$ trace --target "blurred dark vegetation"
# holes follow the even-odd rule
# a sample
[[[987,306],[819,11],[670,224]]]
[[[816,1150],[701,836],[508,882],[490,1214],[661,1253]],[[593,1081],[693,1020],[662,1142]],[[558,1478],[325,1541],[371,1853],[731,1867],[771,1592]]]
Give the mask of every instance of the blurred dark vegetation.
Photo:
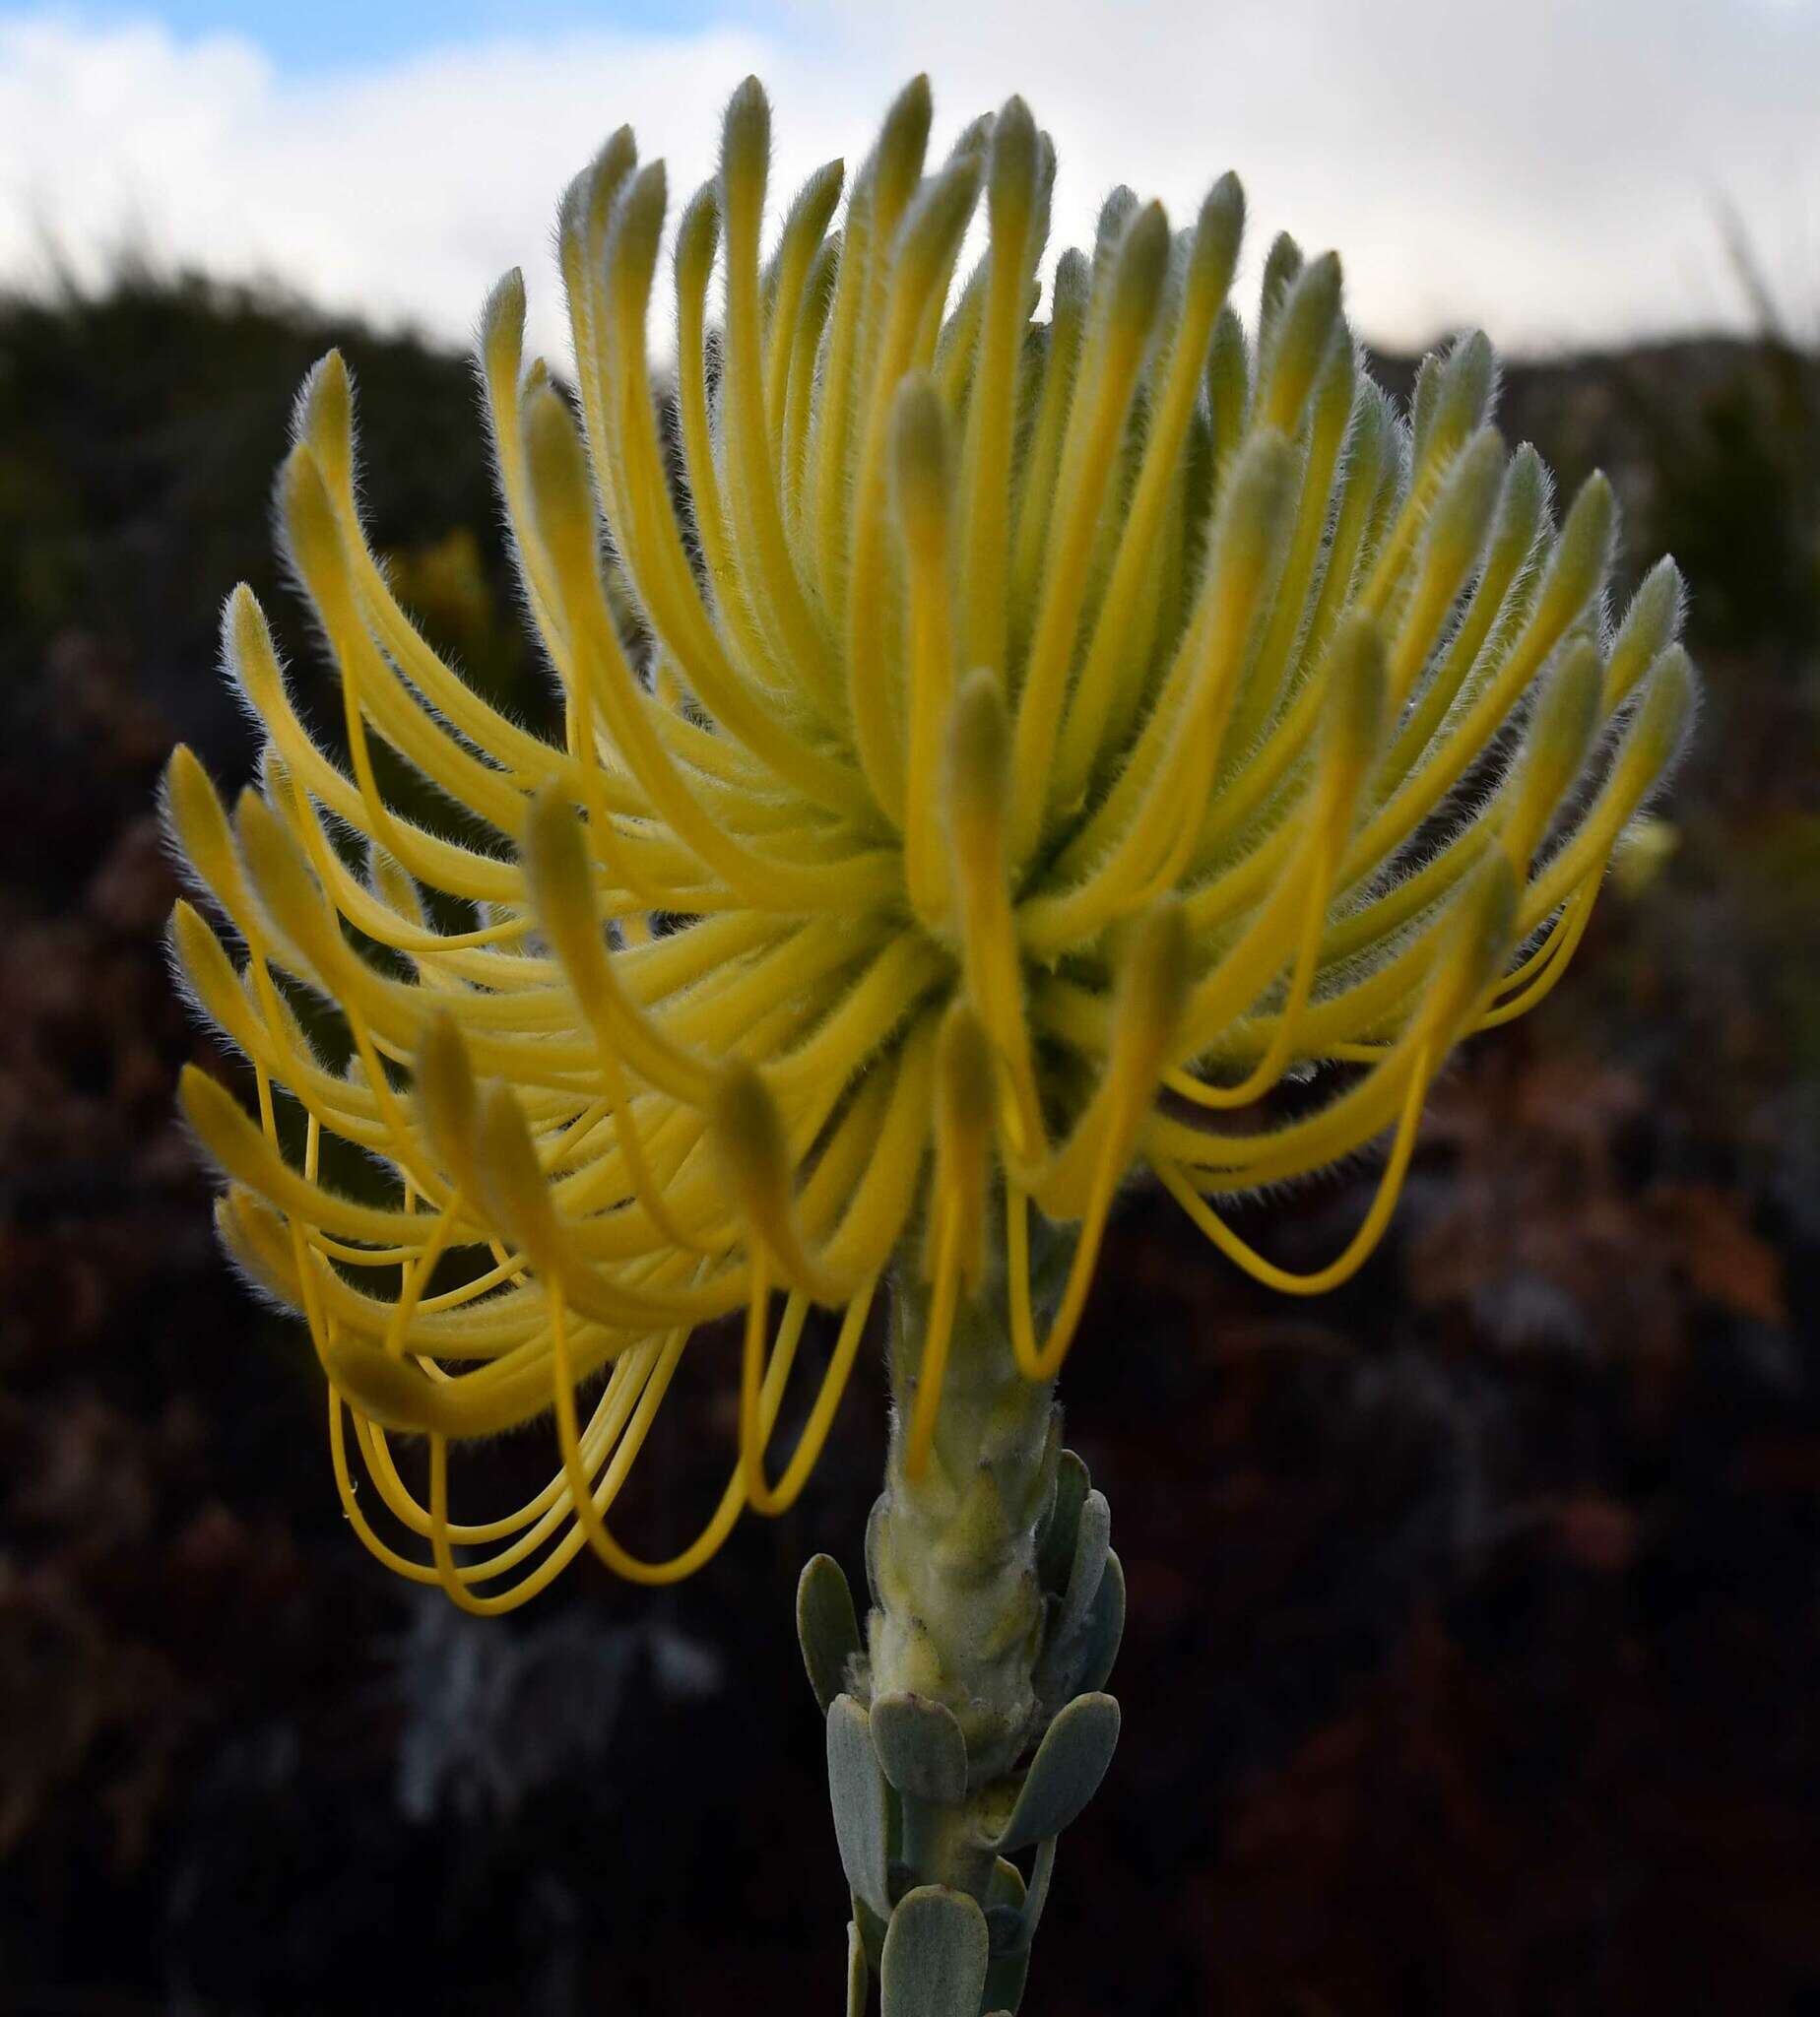
[[[1774,332],[1513,369],[1503,418],[1572,484],[1602,462],[1626,500],[1631,573],[1668,547],[1693,580],[1692,639],[1711,690],[1698,748],[1667,805],[1679,846],[1643,887],[1606,893],[1574,975],[1535,1017],[1474,1043],[1436,1097],[1407,1198],[1384,1252],[1339,1297],[1290,1306],[1243,1283],[1158,1200],[1125,1208],[1068,1382],[1073,1436],[1111,1495],[1134,1613],[1117,1675],[1128,1734],[1105,1793],[1065,1847],[1029,1999],[1034,2010],[1317,2017],[1820,2010],[1820,1380],[1815,1332],[1820,1188],[1820,364]],[[370,524],[433,639],[525,719],[551,713],[506,579],[466,363],[266,296],[125,275],[103,297],[0,303],[0,2011],[45,2017],[407,2011],[469,2013],[835,2008],[845,1904],[823,1806],[820,1741],[789,1623],[798,1565],[822,1545],[856,1568],[883,1442],[878,1379],[858,1381],[818,1479],[785,1522],[747,1524],[703,1576],[657,1595],[618,1588],[585,1559],[525,1614],[474,1624],[371,1565],[339,1517],[322,1443],[320,1390],[300,1332],[249,1302],[211,1247],[204,1186],[171,1115],[176,1067],[212,1054],[167,990],[160,935],[175,888],[151,807],[159,766],[181,736],[231,785],[247,773],[252,742],[216,673],[215,616],[236,579],[259,590],[320,717],[331,696],[270,552],[267,498],[293,383],[336,341],[359,380]],[[704,1379],[669,1408],[648,1526],[677,1534],[716,1494],[732,1448],[729,1386]],[[1302,1266],[1343,1239],[1372,1178],[1355,1173],[1244,1227]],[[482,1457],[481,1497],[545,1455],[510,1444]]]

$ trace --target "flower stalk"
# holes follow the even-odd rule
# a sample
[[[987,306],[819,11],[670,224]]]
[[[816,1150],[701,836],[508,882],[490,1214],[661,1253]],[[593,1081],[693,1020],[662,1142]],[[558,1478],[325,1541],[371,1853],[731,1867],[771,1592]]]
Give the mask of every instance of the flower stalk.
[[[970,2017],[1019,2007],[1060,1834],[1085,1807],[1110,1761],[1121,1724],[1117,1703],[1104,1691],[1124,1626],[1124,1588],[1105,1499],[1061,1440],[1062,1419],[1051,1383],[1026,1381],[1016,1364],[1002,1274],[956,1311],[939,1415],[927,1462],[913,1473],[910,1431],[932,1334],[932,1294],[911,1267],[899,1268],[892,1295],[889,1358],[893,1410],[885,1487],[869,1520],[866,1555],[873,1604],[862,1634],[839,1567],[820,1555],[803,1572],[798,1620],[807,1665],[827,1723],[830,1797],[853,1903],[850,2007],[862,2011],[868,1979],[878,1978],[884,2017]],[[1037,1275],[1051,1308],[1065,1278],[1073,1240],[1049,1230]]]

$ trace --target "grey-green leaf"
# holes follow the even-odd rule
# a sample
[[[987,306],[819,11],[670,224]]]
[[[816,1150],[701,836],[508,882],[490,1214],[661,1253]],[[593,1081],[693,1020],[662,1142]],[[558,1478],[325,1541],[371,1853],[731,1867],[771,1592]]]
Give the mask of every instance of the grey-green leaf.
[[[1059,1458],[1054,1504],[1040,1539],[1038,1553],[1039,1578],[1043,1588],[1060,1594],[1066,1587],[1074,1552],[1081,1508],[1091,1485],[1086,1464],[1073,1451],[1065,1449]]]
[[[1034,1860],[1030,1885],[1023,1909],[1024,1924],[1024,1945],[1027,1952],[1033,1941],[1045,1909],[1053,1876],[1056,1854],[1056,1838],[1050,1836],[1039,1845]]]
[[[1103,1689],[1117,1659],[1126,1618],[1126,1587],[1121,1561],[1116,1551],[1109,1551],[1099,1589],[1082,1635],[1078,1669],[1074,1677],[1074,1687],[1081,1692],[1096,1692]]]
[[[1046,1733],[1031,1764],[1015,1808],[997,1846],[1002,1853],[1011,1853],[1061,1833],[1077,1817],[1099,1787],[1117,1744],[1121,1715],[1115,1698],[1103,1693],[1079,1695],[1060,1712]]]
[[[1026,1886],[1021,1872],[1008,1858],[998,1858],[988,1886],[986,1914],[991,1951],[985,1992],[986,2000],[1009,2013],[1018,2010],[1030,1966],[1030,1945],[1025,1918]]]
[[[988,1883],[987,1908],[1008,1907],[1021,1914],[1027,1890],[1025,1879],[1015,1863],[1003,1856],[997,1858]]]
[[[870,1974],[859,1927],[856,1921],[850,1920],[848,1927],[846,2017],[866,2017],[870,1984]]]
[[[1072,1640],[1084,1622],[1099,1587],[1109,1549],[1111,1519],[1108,1501],[1102,1492],[1090,1490],[1082,1503],[1061,1615],[1055,1628],[1059,1640]]]
[[[875,1751],[886,1778],[899,1791],[934,1803],[956,1804],[966,1796],[968,1767],[965,1740],[958,1721],[946,1706],[928,1697],[904,1693],[876,1697],[871,1710],[871,1732]]]
[[[853,1915],[852,1924],[857,1928],[863,1954],[871,1971],[876,1975],[879,1965],[886,1928],[886,1919],[874,1911],[857,1893],[850,1892]]]
[[[980,2009],[988,1968],[988,1935],[984,1916],[975,1901],[964,1893],[940,1885],[924,1885],[908,1893],[894,1911],[884,1942],[881,1971],[881,2017],[953,2017]]]
[[[1045,1701],[1057,1701],[1075,1691],[1072,1681],[1080,1638],[1101,1583],[1109,1551],[1110,1510],[1104,1493],[1090,1489],[1081,1505],[1065,1595],[1050,1625],[1049,1637],[1034,1677],[1039,1694]]]
[[[886,1882],[887,1810],[885,1786],[873,1748],[866,1710],[850,1696],[841,1693],[832,1700],[827,1714],[826,1738],[829,1791],[840,1857],[850,1888],[881,1918],[890,1913]]]
[[[797,1591],[797,1628],[810,1683],[823,1715],[846,1684],[849,1666],[861,1644],[856,1611],[845,1576],[832,1557],[821,1552],[811,1559],[802,1572]]]

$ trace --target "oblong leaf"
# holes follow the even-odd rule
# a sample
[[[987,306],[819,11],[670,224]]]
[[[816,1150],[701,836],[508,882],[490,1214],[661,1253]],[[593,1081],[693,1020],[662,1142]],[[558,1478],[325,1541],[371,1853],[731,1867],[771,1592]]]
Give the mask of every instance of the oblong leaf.
[[[1050,1623],[1048,1637],[1034,1676],[1038,1695],[1046,1702],[1064,1700],[1074,1691],[1072,1681],[1080,1641],[1103,1576],[1109,1549],[1111,1521],[1109,1505],[1102,1491],[1089,1490],[1080,1508],[1066,1591]]]
[[[1099,1588],[1110,1543],[1111,1516],[1105,1493],[1089,1489],[1080,1509],[1065,1596],[1055,1630],[1057,1641],[1071,1641],[1084,1622]]]
[[[1087,1466],[1074,1451],[1063,1449],[1058,1464],[1054,1500],[1038,1543],[1038,1573],[1043,1588],[1059,1594],[1065,1590],[1073,1556],[1081,1508],[1091,1487]]]
[[[1109,1550],[1098,1591],[1081,1637],[1078,1668],[1073,1677],[1073,1688],[1081,1693],[1102,1691],[1114,1667],[1121,1643],[1126,1617],[1126,1583],[1118,1552]]]
[[[894,1911],[884,1942],[880,1974],[881,2017],[955,2017],[980,2009],[990,1958],[986,1921],[978,1904],[964,1893],[942,1885],[924,1885],[908,1893]]]
[[[860,1648],[860,1631],[855,1607],[845,1575],[831,1556],[819,1552],[806,1565],[799,1580],[796,1604],[797,1630],[808,1675],[819,1709],[825,1715],[834,1698],[845,1689],[850,1662]]]
[[[1121,1721],[1118,1703],[1109,1695],[1097,1693],[1077,1696],[1057,1715],[1032,1761],[1010,1819],[996,1848],[1006,1854],[1058,1835],[1076,1818],[1098,1789],[1117,1744]]]
[[[1030,1964],[1029,1928],[1026,1922],[1026,1887],[1022,1872],[1007,1858],[998,1858],[988,1886],[986,1910],[991,1956],[985,1989],[985,2000],[1010,2015],[1020,2004]]]
[[[875,1751],[887,1780],[902,1793],[940,1804],[956,1805],[966,1794],[968,1766],[964,1736],[957,1719],[945,1705],[929,1697],[902,1693],[875,1697],[871,1712],[871,1732]]]
[[[866,2017],[870,1985],[870,1972],[858,1923],[850,1919],[848,1927],[848,1945],[846,1983],[846,2017]]]
[[[866,1710],[848,1694],[837,1695],[829,1706],[826,1724],[827,1767],[831,1806],[842,1866],[852,1891],[882,1918],[890,1914],[886,1875],[887,1809],[885,1785],[873,1747]]]

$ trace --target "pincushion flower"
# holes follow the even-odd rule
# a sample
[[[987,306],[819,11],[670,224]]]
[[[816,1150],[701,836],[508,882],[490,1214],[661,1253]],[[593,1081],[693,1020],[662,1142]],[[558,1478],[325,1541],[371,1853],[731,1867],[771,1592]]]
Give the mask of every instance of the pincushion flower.
[[[327,1377],[335,1469],[349,1517],[380,1558],[477,1611],[522,1602],[585,1544],[634,1581],[686,1575],[748,1507],[776,1513],[800,1492],[829,1430],[882,1278],[915,1320],[892,1460],[903,1494],[939,1489],[961,1521],[980,1423],[943,1409],[958,1333],[999,1334],[1020,1379],[1046,1392],[1075,1334],[1118,1188],[1152,1171],[1226,1257],[1286,1293],[1343,1281],[1382,1234],[1409,1160],[1425,1091],[1457,1043],[1538,1002],[1571,960],[1613,849],[1677,751],[1693,705],[1676,570],[1664,559],[1611,621],[1614,500],[1595,476],[1554,523],[1543,466],[1493,428],[1494,358],[1477,334],[1425,360],[1406,419],[1366,375],[1341,307],[1339,262],[1274,241],[1249,332],[1228,299],[1244,222],[1239,183],[1221,178],[1186,231],[1122,188],[1043,284],[1054,152],[1015,98],[930,166],[927,86],[899,97],[836,225],[842,164],[810,177],[765,252],[769,111],[755,80],[729,106],[718,175],[683,206],[675,235],[676,401],[660,399],[647,355],[668,187],[622,129],[565,195],[558,238],[574,352],[574,398],[523,353],[523,281],[500,281],[481,324],[483,401],[525,599],[566,713],[556,746],[483,701],[412,627],[362,529],[350,378],[332,354],[304,384],[279,493],[284,539],[340,682],[346,763],[306,729],[250,592],[227,606],[226,661],[265,738],[261,784],[228,815],[187,751],[168,773],[169,822],[228,940],[187,902],[173,917],[175,955],[201,1008],[254,1068],[257,1117],[205,1074],[185,1074],[185,1110],[226,1178],[220,1232],[248,1274],[305,1316]],[[1062,1490],[1047,1402],[1035,1416],[1008,1639],[1028,1654],[1011,1706],[886,1616],[867,1652],[918,1699],[952,1701],[975,1787],[1015,1765],[1056,1708],[1032,1673],[1046,1632],[1033,1564]],[[683,1356],[724,1355],[742,1399],[727,1490],[693,1542],[666,1561],[634,1556],[612,1515]],[[1296,1276],[1240,1240],[1219,1202],[1320,1171],[1389,1138],[1376,1203],[1331,1266]],[[449,1510],[449,1445],[552,1414],[559,1462],[548,1486],[514,1513],[461,1522]],[[768,1448],[811,1310],[843,1312],[826,1371],[782,1471]],[[321,1163],[330,1137],[365,1152],[385,1195],[332,1184]],[[401,762],[446,802],[447,817],[410,819],[387,796]],[[320,1053],[297,1008],[307,995],[346,1025],[347,1069]],[[876,1586],[931,1574],[901,1539],[873,1548]],[[403,1541],[377,1532],[353,1480],[357,1454]],[[394,1453],[400,1431],[427,1440],[422,1500]],[[1284,1117],[1268,1096],[1291,1076],[1324,1094]],[[1033,1243],[1062,1253],[1057,1286],[1032,1292]],[[956,287],[968,223],[984,207],[984,252]]]

